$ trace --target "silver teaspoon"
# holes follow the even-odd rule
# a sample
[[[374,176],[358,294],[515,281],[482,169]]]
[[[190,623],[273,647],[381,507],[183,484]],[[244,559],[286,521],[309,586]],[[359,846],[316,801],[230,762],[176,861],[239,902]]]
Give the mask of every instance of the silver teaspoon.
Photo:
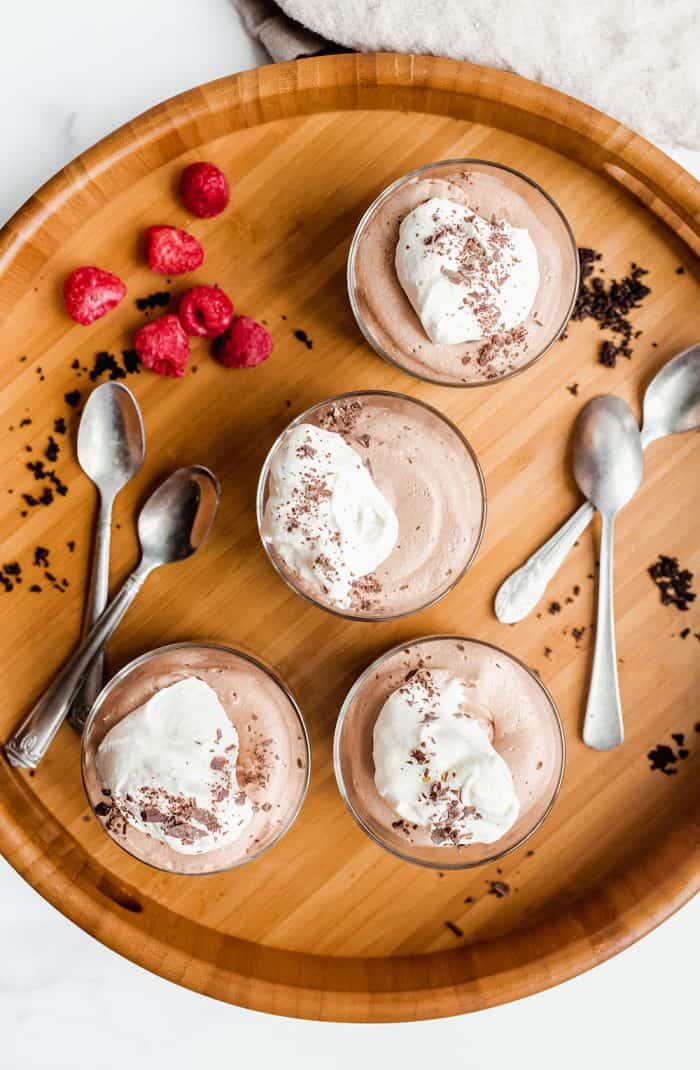
[[[640,433],[633,412],[621,398],[605,395],[593,399],[581,411],[574,429],[574,475],[581,490],[600,513],[602,522],[595,645],[593,665],[583,728],[583,740],[589,746],[598,750],[608,750],[622,743],[624,736],[617,670],[613,601],[613,556],[614,522],[617,513],[635,494],[643,478],[643,453]]]
[[[42,759],[68,712],[76,690],[90,663],[114,631],[150,573],[161,565],[182,560],[192,555],[206,538],[217,512],[220,494],[218,481],[210,471],[202,466],[177,469],[152,494],[141,509],[138,520],[138,532],[142,556],[136,568],[90,630],[82,643],[38,702],[24,719],[4,748],[8,760],[13,766],[35,768]]]
[[[110,381],[99,386],[90,394],[81,418],[77,441],[77,456],[81,468],[96,486],[99,496],[99,510],[95,534],[91,576],[86,603],[83,630],[84,637],[105,608],[108,600],[112,506],[118,493],[141,468],[145,450],[145,440],[142,416],[135,398],[129,389],[118,382]],[[69,721],[78,732],[82,732],[87,715],[103,685],[104,671],[104,652],[100,652],[88,668],[69,714]]]
[[[666,363],[648,385],[643,401],[642,447],[646,448],[650,443],[663,436],[697,429],[700,425],[700,343],[691,347]],[[495,601],[495,614],[502,623],[514,623],[523,619],[535,608],[546,588],[573,546],[591,522],[595,511],[590,502],[585,502],[572,515],[525,563],[505,580],[498,590]]]

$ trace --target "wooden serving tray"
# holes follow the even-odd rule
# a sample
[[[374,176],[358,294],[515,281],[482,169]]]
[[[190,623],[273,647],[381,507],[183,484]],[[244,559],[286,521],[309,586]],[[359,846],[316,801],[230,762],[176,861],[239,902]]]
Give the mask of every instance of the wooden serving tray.
[[[78,638],[96,496],[77,468],[70,442],[79,415],[63,398],[77,388],[85,399],[95,353],[126,349],[143,318],[133,301],[165,286],[146,269],[138,251],[138,233],[151,222],[185,225],[204,241],[207,259],[196,279],[222,284],[242,311],[267,320],[277,345],[272,359],[253,372],[226,372],[198,342],[185,380],[173,382],[145,373],[128,377],[143,409],[149,447],[145,470],[117,501],[113,580],[120,581],[135,561],[134,509],[158,475],[181,463],[210,465],[223,482],[222,510],[207,548],[189,562],[153,576],[110,647],[113,668],[153,646],[177,640],[207,639],[248,648],[273,665],[298,695],[313,740],[312,783],[300,819],[278,847],[254,864],[223,875],[187,879],[152,871],[118,850],[88,811],[80,780],[78,739],[66,725],[35,777],[0,764],[0,847],[13,866],[46,898],[97,939],[162,976],[220,999],[280,1014],[340,1020],[406,1020],[455,1014],[522,997],[579,973],[630,945],[687,901],[698,885],[698,717],[700,605],[683,614],[663,604],[646,571],[660,553],[677,555],[684,566],[700,571],[698,528],[699,439],[691,433],[650,447],[644,488],[619,518],[617,533],[617,625],[627,741],[611,754],[592,753],[579,740],[589,662],[597,530],[588,531],[555,580],[540,614],[512,628],[498,624],[491,609],[496,586],[578,503],[568,458],[568,434],[584,400],[614,390],[638,409],[642,388],[664,361],[699,339],[700,192],[693,178],[628,129],[579,102],[511,75],[445,60],[389,55],[344,55],[258,69],[196,89],[151,110],[78,158],[31,199],[0,235],[0,320],[2,324],[0,499],[3,562],[21,562],[23,583],[4,595],[2,739],[49,681]],[[345,262],[352,231],[370,200],[394,178],[426,162],[469,155],[504,162],[535,178],[559,202],[581,244],[603,251],[606,277],[623,275],[633,260],[648,269],[653,293],[631,317],[640,331],[632,358],[610,371],[595,359],[601,333],[590,323],[572,324],[568,339],[522,376],[484,390],[453,390],[422,384],[381,362],[364,344],[345,297]],[[555,811],[531,841],[495,867],[445,874],[403,864],[368,841],[344,808],[332,777],[331,740],[336,715],[348,686],[371,660],[398,641],[436,632],[459,632],[503,645],[538,670],[558,701],[568,738],[568,769]],[[334,392],[372,387],[403,391],[438,406],[462,428],[477,451],[488,483],[489,515],[485,540],[472,571],[441,604],[406,621],[373,625],[336,620],[293,595],[273,572],[258,542],[254,509],[255,482],[267,449],[292,416]],[[127,280],[130,294],[117,311],[88,329],[72,324],[62,308],[61,283],[70,269],[82,263],[102,264]],[[173,191],[184,163],[211,158],[233,178],[233,205],[217,220],[191,221]],[[70,424],[55,466],[70,493],[21,517],[23,493],[37,489],[25,461],[41,456],[56,417]],[[650,770],[647,752],[682,731],[689,754],[673,776]],[[31,561],[37,545],[50,549],[50,574],[71,584],[61,594]],[[505,881],[510,890],[498,897],[491,881]],[[546,612],[549,599],[562,603],[558,615]]]

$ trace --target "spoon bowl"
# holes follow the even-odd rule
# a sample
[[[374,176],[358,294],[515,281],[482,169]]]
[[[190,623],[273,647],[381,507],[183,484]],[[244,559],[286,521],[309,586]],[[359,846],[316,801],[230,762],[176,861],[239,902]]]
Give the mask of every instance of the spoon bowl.
[[[82,414],[77,439],[77,458],[82,469],[99,489],[101,494],[114,496],[139,470],[143,462],[145,447],[145,437],[141,413],[130,390],[119,382],[109,381],[97,387],[89,396]]]
[[[632,498],[640,486],[643,475],[643,454],[639,430],[634,415],[629,407],[621,398],[611,395],[603,395],[592,399],[581,410],[574,429],[574,476],[581,491],[603,516],[613,516]]]
[[[663,366],[649,384],[644,396],[642,438],[644,448],[653,441],[668,434],[683,433],[698,428],[700,424],[700,342],[679,354]]]
[[[158,486],[142,507],[138,520],[138,532],[144,565],[153,567],[185,559],[196,551],[207,536],[217,511],[220,495],[220,484],[209,470],[199,465],[176,470]]]

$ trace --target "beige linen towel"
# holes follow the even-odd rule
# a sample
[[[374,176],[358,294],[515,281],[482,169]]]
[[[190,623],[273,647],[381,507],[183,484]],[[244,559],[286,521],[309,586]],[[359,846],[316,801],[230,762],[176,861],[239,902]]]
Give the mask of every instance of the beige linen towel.
[[[696,0],[276,0],[233,0],[250,32],[259,39],[274,60],[280,61],[327,51],[390,51],[448,56],[511,71],[555,87],[598,108],[634,128],[655,142],[700,149],[700,66],[696,54],[700,36],[700,3]]]

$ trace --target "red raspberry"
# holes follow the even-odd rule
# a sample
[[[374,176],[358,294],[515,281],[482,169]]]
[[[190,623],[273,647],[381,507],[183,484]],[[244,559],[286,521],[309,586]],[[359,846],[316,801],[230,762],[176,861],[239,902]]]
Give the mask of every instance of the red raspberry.
[[[172,226],[158,225],[147,228],[144,242],[150,270],[165,275],[174,275],[193,271],[201,265],[204,259],[204,251],[197,239],[187,232]]]
[[[176,314],[168,314],[143,326],[137,331],[134,342],[134,346],[144,367],[158,374],[182,378],[190,351],[189,340]]]
[[[226,367],[247,368],[257,366],[269,357],[273,348],[273,341],[268,331],[260,324],[248,316],[237,316],[224,334],[212,342],[212,352],[216,359]]]
[[[126,286],[118,277],[97,267],[86,266],[75,269],[64,282],[64,298],[67,311],[74,320],[83,325],[89,325],[117,306],[126,294]]]
[[[180,177],[179,190],[181,200],[185,208],[197,217],[208,218],[218,215],[227,207],[230,197],[228,181],[222,171],[213,164],[205,162],[196,162],[185,168]]]
[[[204,285],[195,287],[187,291],[181,300],[178,311],[181,324],[188,334],[201,337],[214,338],[222,334],[229,326],[233,318],[234,311],[233,304],[223,291],[217,287]]]

